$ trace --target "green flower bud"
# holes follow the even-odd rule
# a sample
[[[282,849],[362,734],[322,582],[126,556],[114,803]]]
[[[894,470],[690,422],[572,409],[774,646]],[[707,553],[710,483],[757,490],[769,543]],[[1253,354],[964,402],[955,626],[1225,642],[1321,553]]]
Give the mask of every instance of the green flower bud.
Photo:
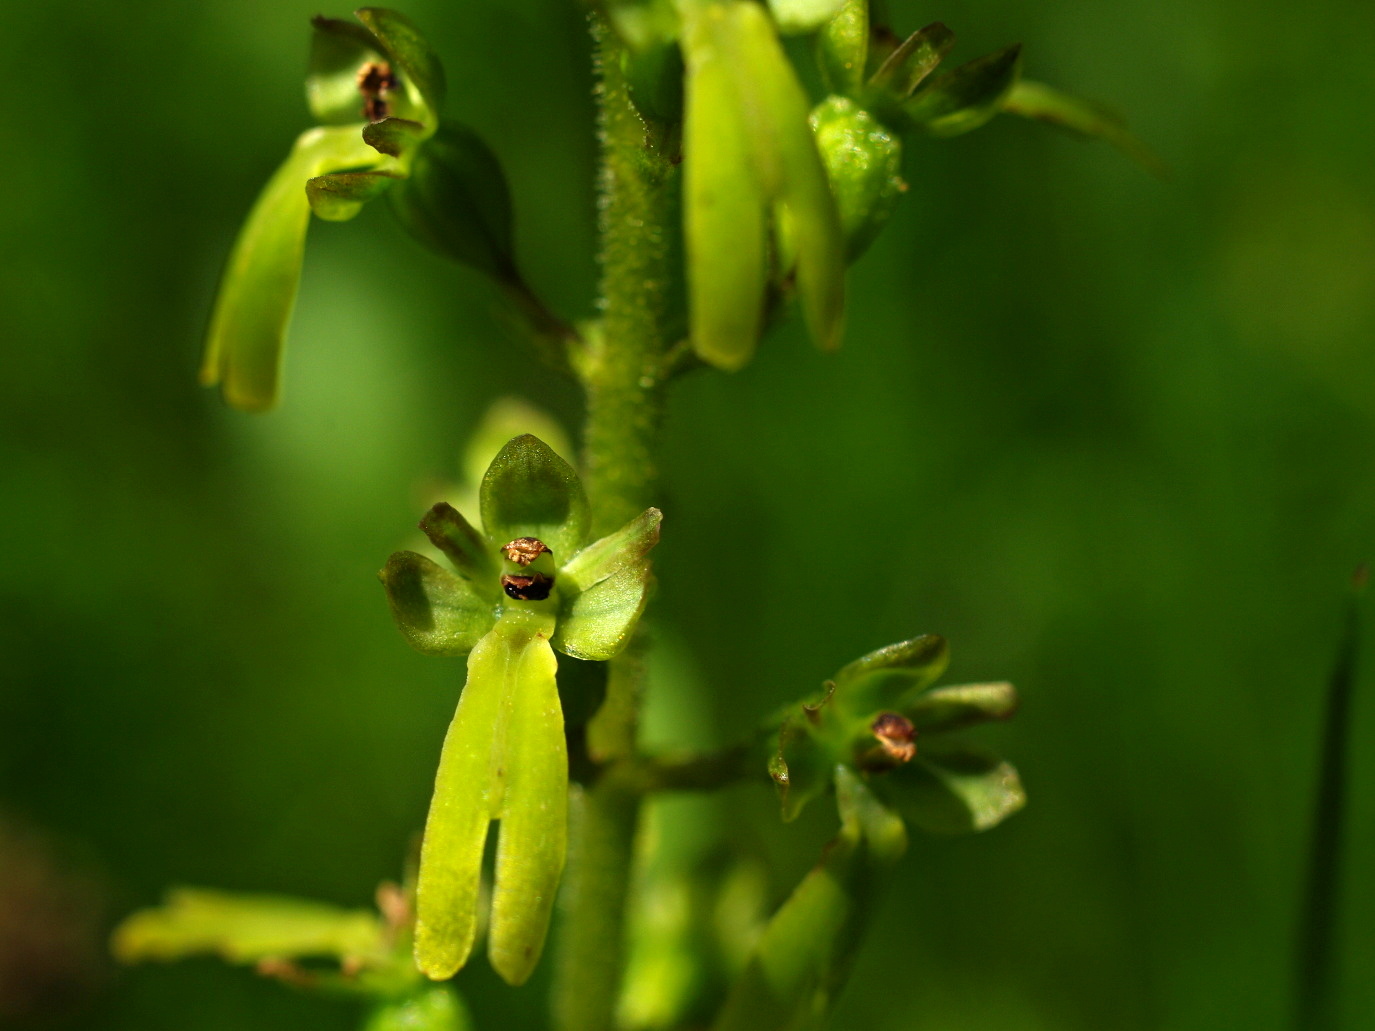
[[[907,188],[901,177],[901,142],[869,114],[844,97],[830,97],[816,107],[811,116],[811,122],[837,207],[846,243],[847,260],[853,261],[860,256],[891,217],[901,196]]]

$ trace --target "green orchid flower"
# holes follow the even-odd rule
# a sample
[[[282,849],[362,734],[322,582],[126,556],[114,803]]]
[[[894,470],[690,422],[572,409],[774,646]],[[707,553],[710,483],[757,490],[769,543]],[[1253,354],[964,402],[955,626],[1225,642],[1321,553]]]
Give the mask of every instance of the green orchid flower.
[[[830,789],[838,767],[862,779],[880,800],[914,826],[932,833],[954,834],[991,829],[1024,806],[1027,800],[1015,768],[1001,758],[950,733],[1015,714],[1019,702],[1012,684],[994,683],[932,687],[949,663],[946,641],[937,635],[926,635],[880,649],[847,665],[826,683],[822,694],[787,712],[776,737],[769,770],[779,791],[784,820],[793,820],[807,802]]]
[[[489,962],[509,984],[523,984],[539,960],[567,850],[568,766],[563,714],[556,682],[556,650],[580,659],[609,660],[628,643],[652,585],[649,553],[659,539],[660,511],[651,508],[616,532],[588,543],[589,507],[576,472],[539,439],[528,435],[511,440],[491,463],[480,487],[481,533],[446,503],[433,507],[420,527],[454,567],[455,573],[412,551],[394,554],[380,574],[398,627],[412,646],[429,655],[467,656],[467,680],[444,742],[422,848],[417,891],[416,962],[433,979],[448,978],[466,962],[476,937],[482,856],[490,822],[501,821],[488,938]]]
[[[305,92],[316,126],[305,131],[259,195],[236,240],[221,279],[207,337],[200,377],[204,385],[218,385],[227,403],[252,412],[271,408],[278,399],[284,341],[299,285],[310,214],[331,222],[355,218],[366,203],[387,193],[394,214],[410,234],[426,246],[511,286],[519,281],[514,264],[509,190],[499,163],[485,143],[467,127],[440,119],[445,90],[443,68],[413,23],[400,13],[378,7],[357,10],[358,23],[316,16]]]

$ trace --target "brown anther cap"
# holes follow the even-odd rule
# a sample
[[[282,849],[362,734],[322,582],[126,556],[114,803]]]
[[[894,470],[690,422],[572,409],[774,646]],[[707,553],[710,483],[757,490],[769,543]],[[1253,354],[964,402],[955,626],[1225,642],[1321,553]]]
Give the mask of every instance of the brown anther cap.
[[[916,746],[914,740],[916,733],[913,722],[898,713],[884,712],[877,717],[871,726],[872,731],[879,742],[884,754],[897,763],[908,763],[916,755]]]
[[[531,537],[522,537],[509,542],[501,548],[508,560],[515,562],[522,566],[527,566],[534,561],[542,554],[547,553],[552,554],[551,550],[539,539]]]

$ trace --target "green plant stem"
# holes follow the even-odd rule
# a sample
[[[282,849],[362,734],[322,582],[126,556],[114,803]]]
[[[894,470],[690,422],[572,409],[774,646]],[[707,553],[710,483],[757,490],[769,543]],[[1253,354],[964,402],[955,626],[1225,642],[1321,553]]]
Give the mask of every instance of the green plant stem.
[[[621,46],[600,17],[592,18],[597,55],[600,141],[600,319],[575,353],[574,364],[588,396],[583,461],[595,535],[609,533],[656,501],[658,436],[665,392],[664,356],[671,342],[667,328],[671,294],[673,241],[676,233],[675,164],[631,103],[621,69]],[[610,665],[607,697],[589,732],[589,754],[604,770],[577,798],[553,998],[554,1026],[560,1031],[608,1031],[613,1028],[624,963],[625,916],[640,799],[614,772],[617,763],[632,761],[644,675],[646,642],[641,635]]]

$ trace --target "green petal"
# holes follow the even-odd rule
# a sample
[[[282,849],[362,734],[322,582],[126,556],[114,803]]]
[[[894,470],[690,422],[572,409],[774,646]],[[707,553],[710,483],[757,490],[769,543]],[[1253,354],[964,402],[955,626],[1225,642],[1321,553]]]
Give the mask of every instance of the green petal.
[[[449,986],[430,986],[402,1000],[382,1003],[374,1009],[363,1026],[363,1031],[471,1031],[472,1022],[466,1008],[455,992]]]
[[[888,774],[884,787],[895,806],[910,823],[931,833],[958,834],[988,830],[1025,806],[1026,796],[1017,773],[1012,765],[989,753],[957,745],[919,745],[918,758]]]
[[[619,529],[584,548],[562,567],[559,573],[560,591],[583,591],[606,579],[631,563],[639,562],[659,542],[662,513],[658,508],[650,508]]]
[[[953,685],[926,691],[904,710],[912,720],[919,734],[940,733],[962,728],[993,720],[1004,720],[1014,716],[1020,702],[1012,684],[1004,683]]]
[[[833,677],[837,686],[835,700],[851,714],[864,715],[882,709],[902,709],[903,702],[931,685],[944,671],[948,662],[948,648],[944,639],[937,635],[924,635],[917,638],[884,647],[850,663]]]
[[[722,43],[731,17],[730,9],[714,5],[695,12],[683,40],[686,69],[684,141],[684,226],[692,345],[699,358],[726,371],[739,369],[751,359],[762,330],[767,277],[767,246],[764,195],[753,168],[747,131],[740,114],[730,54]]]
[[[467,655],[494,624],[492,605],[478,596],[468,582],[448,572],[426,557],[410,552],[400,552],[392,555],[379,575],[385,588],[395,622],[411,646],[425,654],[443,656]]]
[[[818,57],[825,85],[829,93],[852,96],[857,94],[864,80],[869,46],[869,0],[846,0],[836,15],[823,29],[818,38]]]
[[[565,611],[560,614],[553,643],[561,651],[576,658],[602,661],[612,658],[623,649],[646,603],[651,576],[650,562],[646,561],[627,566],[565,602]]]
[[[356,123],[363,119],[364,100],[358,89],[358,72],[365,64],[387,60],[379,41],[366,29],[357,23],[318,16],[312,19],[313,30],[306,86],[307,101],[312,115],[317,122],[330,125]]]
[[[845,4],[845,0],[769,0],[769,6],[781,32],[788,33],[803,33],[815,31],[834,18]]]
[[[323,221],[347,221],[356,216],[366,204],[386,191],[399,177],[396,173],[376,171],[334,173],[315,177],[306,182],[307,198],[313,213]]]
[[[516,657],[506,635],[492,631],[478,642],[468,659],[468,677],[444,742],[422,845],[417,887],[417,918],[414,948],[417,967],[430,978],[440,980],[450,977],[467,961],[476,934],[478,893],[483,850],[490,821],[500,812],[505,744],[503,710]]]
[[[498,844],[488,951],[492,966],[509,984],[518,985],[526,981],[540,958],[567,850],[568,794],[568,764],[562,712],[555,677],[557,662],[547,639],[536,634],[520,651],[513,677],[505,755],[506,783]]]
[[[1019,80],[1003,101],[1003,111],[1021,116],[1038,119],[1061,127],[1077,135],[1104,140],[1157,176],[1164,177],[1167,173],[1166,166],[1154,152],[1128,130],[1125,120],[1121,116],[1094,102],[1069,95],[1040,82]]]
[[[1016,82],[1020,71],[1020,44],[1015,44],[994,53],[969,62],[932,80],[915,92],[903,108],[905,115],[934,136],[951,137],[976,129],[996,115]]]
[[[346,910],[327,904],[287,897],[184,888],[171,890],[162,906],[138,911],[122,922],[113,934],[113,951],[124,962],[178,959],[195,954],[214,954],[231,963],[253,963],[265,958],[335,957],[341,959],[370,957],[382,953],[382,927],[375,913],[361,910]]]
[[[480,504],[484,529],[497,548],[518,537],[536,537],[552,550],[555,563],[561,563],[580,549],[586,537],[589,520],[588,503],[578,476],[571,466],[538,438],[527,434],[509,441],[488,467],[480,488]]]
[[[219,384],[226,402],[247,411],[268,409],[277,401],[281,357],[285,334],[297,292],[310,209],[306,191],[306,181],[327,172],[378,165],[379,155],[361,141],[358,125],[310,129],[297,140],[290,155],[263,189],[239,234],[222,277],[212,317],[201,373],[203,385]]]
[[[419,527],[429,539],[450,561],[464,578],[472,581],[479,593],[485,593],[482,588],[495,578],[497,566],[495,555],[498,545],[489,541],[473,527],[459,512],[445,501],[434,505],[421,520]]]
[[[365,125],[362,132],[364,142],[381,153],[395,157],[401,157],[429,137],[433,131],[422,124],[413,120],[397,117],[390,117]]]
[[[955,43],[955,34],[942,23],[937,22],[926,26],[911,35],[888,56],[872,76],[869,84],[873,89],[887,92],[898,97],[907,97],[934,71]]]
[[[383,8],[364,8],[354,12],[360,21],[374,34],[400,70],[404,86],[412,104],[421,110],[419,119],[432,126],[437,123],[445,92],[445,78],[442,65],[414,23],[397,11]]]
[[[806,321],[817,345],[828,350],[838,346],[841,337],[844,296],[845,244],[836,207],[809,123],[810,104],[763,9],[752,3],[733,4],[737,25],[727,39],[733,45],[730,65],[756,168],[765,194],[776,199],[776,214],[787,222],[787,238],[796,255],[796,287]]]

